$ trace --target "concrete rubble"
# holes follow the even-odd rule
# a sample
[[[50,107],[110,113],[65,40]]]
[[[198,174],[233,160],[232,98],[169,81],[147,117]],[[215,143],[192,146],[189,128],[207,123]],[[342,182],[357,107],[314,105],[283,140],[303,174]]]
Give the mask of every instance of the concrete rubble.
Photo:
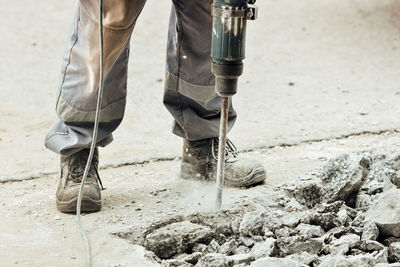
[[[387,236],[391,236],[400,237],[400,190],[396,188],[393,188],[388,191],[382,194],[379,198],[371,207],[366,214],[366,220],[369,220],[375,222],[381,232]]]
[[[396,266],[400,259],[400,189],[397,189],[397,174],[400,168],[400,156],[375,155],[370,153],[356,153],[340,156],[329,161],[315,178],[306,182],[296,181],[291,184],[283,184],[271,191],[275,202],[246,200],[231,209],[217,212],[199,213],[178,217],[167,222],[155,223],[144,232],[141,243],[148,251],[151,258],[164,266],[295,266],[376,266]],[[360,199],[368,196],[368,204],[360,205]]]

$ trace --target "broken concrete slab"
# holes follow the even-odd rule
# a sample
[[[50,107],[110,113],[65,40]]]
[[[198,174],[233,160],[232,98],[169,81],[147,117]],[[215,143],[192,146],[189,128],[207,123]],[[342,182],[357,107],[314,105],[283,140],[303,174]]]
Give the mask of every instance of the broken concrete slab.
[[[245,201],[231,210],[226,210],[218,212],[197,213],[164,222],[157,223],[146,232],[146,238],[163,229],[178,224],[193,224],[199,227],[207,227],[211,233],[206,242],[201,241],[190,244],[172,256],[175,261],[168,261],[169,264],[179,264],[183,259],[186,263],[207,265],[211,261],[221,261],[221,254],[224,260],[222,264],[244,266],[256,260],[278,256],[296,261],[302,264],[318,264],[328,253],[340,263],[342,261],[349,266],[360,264],[368,265],[372,263],[386,263],[388,256],[388,248],[378,242],[379,229],[375,222],[367,221],[364,211],[347,206],[355,203],[356,194],[351,194],[346,202],[342,200],[318,203],[312,207],[288,208],[288,205],[292,200],[298,204],[297,200],[287,198],[287,185],[282,185],[273,191],[269,190],[268,193],[272,194],[276,205],[255,198],[251,201]],[[374,178],[370,172],[369,181],[359,195],[364,194],[374,199],[380,194],[380,184],[372,182]],[[189,262],[185,260],[191,253],[197,255]],[[396,242],[397,239],[390,239],[390,243]],[[389,242],[387,238],[382,242]],[[297,183],[293,183],[294,189]]]
[[[149,234],[145,238],[144,245],[146,249],[153,251],[157,256],[163,259],[169,258],[177,254],[184,252],[192,247],[195,243],[202,242],[207,242],[211,239],[214,234],[209,226],[204,226],[191,223],[187,221],[182,221],[184,222],[173,223],[166,226],[160,228]]]
[[[361,188],[367,177],[372,163],[372,159],[368,153],[354,153],[342,155],[331,160],[324,166],[322,178],[321,176],[323,191],[323,201],[330,203],[339,200],[347,201],[349,196],[357,192]]]
[[[255,259],[260,259],[258,258],[273,256],[276,252],[276,240],[273,238],[267,238],[264,242],[258,243],[255,244],[251,250],[250,255]]]
[[[389,236],[400,237],[400,189],[393,188],[388,191],[382,194],[373,204],[369,209],[366,214],[366,220],[369,221],[375,222],[379,229],[381,234],[385,236]]]
[[[239,231],[242,235],[249,236],[258,235],[263,234],[263,228],[265,217],[266,216],[265,211],[257,210],[256,211],[252,211],[245,214],[243,217],[239,227]]]
[[[307,252],[311,254],[318,254],[321,250],[323,246],[323,241],[320,239],[314,238],[308,239],[304,237],[300,236],[289,236],[291,237],[287,237],[279,238],[277,240],[277,245],[278,251],[281,256],[286,256],[292,254],[304,252]]]

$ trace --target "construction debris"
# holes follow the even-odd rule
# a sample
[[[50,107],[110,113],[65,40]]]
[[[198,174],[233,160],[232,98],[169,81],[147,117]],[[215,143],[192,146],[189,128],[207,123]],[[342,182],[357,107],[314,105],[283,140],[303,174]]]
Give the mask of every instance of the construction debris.
[[[293,183],[280,185],[271,193],[273,201],[257,201],[250,199],[241,203],[232,209],[206,213],[198,213],[165,222],[154,223],[144,232],[141,243],[147,250],[154,252],[150,257],[164,266],[297,266],[372,266],[379,264],[387,264],[400,262],[400,191],[398,187],[400,164],[400,157],[395,155],[376,155],[369,153],[356,153],[340,156],[329,161],[318,176],[321,179],[300,180]]]

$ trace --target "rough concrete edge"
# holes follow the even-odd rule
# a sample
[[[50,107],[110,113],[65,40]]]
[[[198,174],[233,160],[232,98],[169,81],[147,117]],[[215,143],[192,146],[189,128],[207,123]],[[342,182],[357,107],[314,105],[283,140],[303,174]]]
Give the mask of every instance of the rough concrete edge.
[[[274,144],[257,146],[240,150],[240,152],[244,153],[251,152],[259,150],[270,149],[278,147],[291,147],[309,143],[316,143],[324,141],[345,139],[353,136],[372,135],[379,135],[387,133],[400,133],[400,128],[397,127],[392,129],[386,129],[373,131],[371,130],[366,130],[358,132],[343,134],[336,136],[329,136],[321,138],[299,140],[291,142],[278,142]],[[177,153],[176,155],[172,155],[156,157],[151,157],[136,159],[121,160],[113,162],[108,162],[100,165],[100,169],[116,168],[124,166],[139,165],[146,164],[154,162],[171,161],[181,158]],[[38,171],[11,176],[0,176],[0,184],[12,182],[17,182],[41,178],[41,177],[56,174],[60,171],[56,170],[41,170]]]

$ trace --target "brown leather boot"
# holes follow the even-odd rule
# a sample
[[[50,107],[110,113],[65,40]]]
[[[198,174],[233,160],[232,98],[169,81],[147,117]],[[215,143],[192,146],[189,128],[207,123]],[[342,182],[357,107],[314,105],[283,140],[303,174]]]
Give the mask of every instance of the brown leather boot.
[[[195,141],[190,141],[184,140],[183,154],[181,166],[181,177],[185,179],[190,179],[210,181],[215,181],[217,173],[218,138],[214,138]],[[230,187],[249,187],[262,182],[266,179],[266,173],[262,163],[256,160],[240,157],[235,147],[231,141],[227,139],[226,149],[225,166],[224,185]]]
[[[65,213],[71,213],[76,212],[79,190],[89,152],[89,149],[84,149],[70,156],[61,156],[61,177],[56,194],[56,202],[58,210]],[[83,189],[83,193],[81,211],[84,212],[93,212],[101,209],[101,199],[100,186],[103,189],[98,172],[98,150],[96,149],[88,175]]]

